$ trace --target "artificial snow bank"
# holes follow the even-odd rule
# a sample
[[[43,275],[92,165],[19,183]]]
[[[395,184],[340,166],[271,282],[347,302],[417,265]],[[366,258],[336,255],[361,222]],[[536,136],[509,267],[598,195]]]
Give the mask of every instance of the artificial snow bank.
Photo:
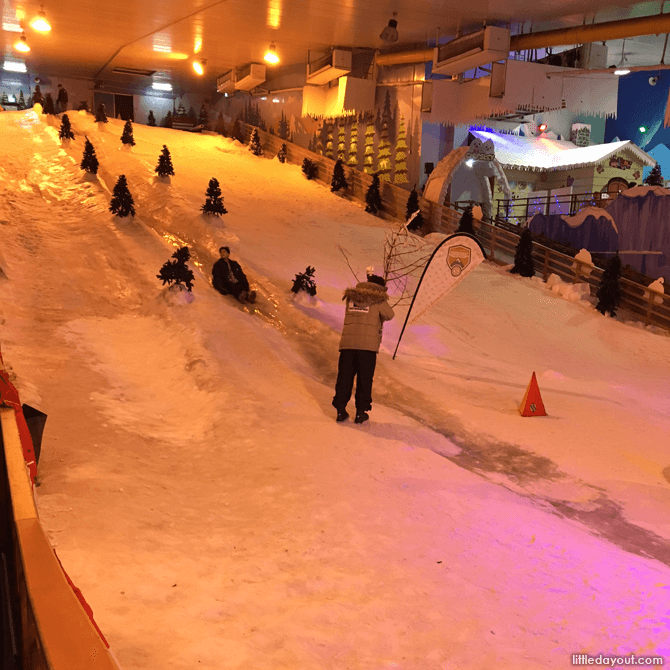
[[[668,463],[670,340],[603,317],[580,301],[559,300],[540,279],[514,278],[492,264],[482,264],[437,306],[406,330],[396,361],[390,358],[408,308],[398,305],[395,320],[385,325],[369,425],[336,424],[331,403],[343,313],[342,291],[370,266],[381,267],[386,224],[303,177],[299,167],[257,157],[226,139],[135,125],[133,151],[119,148],[123,123],[114,120],[100,133],[90,115],[72,114],[75,140],[65,149],[41,121],[23,128],[20,113],[0,114],[0,215],[5,273],[11,279],[0,284],[3,351],[13,366],[19,390],[36,389],[48,417],[39,469],[39,514],[67,571],[84,593],[124,670],[240,669],[363,670],[384,667],[418,670],[566,668],[573,653],[670,654],[668,629],[670,488],[663,473]],[[209,275],[221,245],[229,245],[259,292],[259,305],[246,309],[211,289]],[[196,280],[191,303],[169,295],[155,276],[174,250],[187,243]],[[110,188],[125,173],[138,215],[118,221],[109,214]],[[549,417],[522,419],[517,409],[534,370]],[[229,214],[210,222],[199,214],[208,180],[219,179]],[[293,277],[308,265],[316,267],[317,305],[290,293]],[[79,165],[86,132],[101,162],[98,182],[82,180]],[[156,183],[154,169],[163,143],[169,147],[176,173],[170,184]],[[351,272],[338,248],[346,250]]]

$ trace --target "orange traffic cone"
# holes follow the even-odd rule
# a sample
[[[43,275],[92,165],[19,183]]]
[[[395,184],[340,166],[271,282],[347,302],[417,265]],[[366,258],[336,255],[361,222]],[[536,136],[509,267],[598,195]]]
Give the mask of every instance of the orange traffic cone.
[[[533,372],[532,376],[519,409],[520,414],[525,417],[536,416],[546,416],[547,414],[544,407],[536,377],[535,372]]]

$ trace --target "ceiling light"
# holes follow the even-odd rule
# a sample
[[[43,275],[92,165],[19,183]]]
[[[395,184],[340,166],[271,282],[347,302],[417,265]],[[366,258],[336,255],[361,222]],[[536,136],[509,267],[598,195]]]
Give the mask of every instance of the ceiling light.
[[[30,24],[33,29],[39,32],[46,33],[51,31],[51,26],[46,19],[45,13],[42,7],[35,18],[34,17]]]
[[[647,132],[647,128],[645,126],[641,126],[640,125],[639,130],[641,133],[645,133]]]
[[[204,67],[206,63],[206,62],[205,58],[201,60],[194,60],[193,63],[193,68],[195,72],[199,75],[202,75],[204,72]]]
[[[383,41],[390,42],[397,42],[399,37],[397,27],[397,20],[393,18],[388,22],[388,26],[381,32],[380,37]],[[397,16],[397,12],[393,12],[393,17]]]
[[[265,61],[271,64],[277,64],[280,60],[278,54],[277,56],[276,49],[274,43],[271,44],[264,56]]]
[[[5,60],[2,68],[6,71],[15,72],[19,72],[23,73],[27,72],[27,69],[25,63],[20,61],[9,61]]]
[[[168,91],[172,91],[172,84],[170,83],[154,82],[152,84],[152,88],[156,90]]]
[[[14,43],[14,48],[22,52],[27,52],[31,50],[28,44],[24,33],[22,33],[19,39]]]

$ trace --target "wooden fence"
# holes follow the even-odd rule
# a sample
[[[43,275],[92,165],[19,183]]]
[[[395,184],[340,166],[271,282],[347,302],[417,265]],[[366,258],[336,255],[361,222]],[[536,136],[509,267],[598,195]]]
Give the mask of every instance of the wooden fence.
[[[588,283],[591,287],[591,295],[595,294],[603,271],[599,268],[584,263],[534,241],[533,252],[536,272],[546,281],[550,274],[556,274],[564,281],[574,283]],[[650,291],[643,285],[621,278],[623,298],[620,307],[648,325],[652,324],[670,330],[670,296]],[[310,151],[262,130],[258,130],[265,156],[274,157],[284,142],[287,147],[287,162],[301,165],[307,157],[317,165],[317,181],[329,186],[336,161]],[[520,234],[510,230],[511,225],[506,229],[475,219],[474,225],[478,238],[486,251],[489,260],[502,264],[508,264],[514,255]],[[425,222],[424,232],[439,232],[449,234],[455,232],[461,217],[461,212],[419,197],[419,203]],[[404,221],[409,192],[393,183],[381,182],[382,211],[387,217]],[[364,203],[367,190],[372,181],[372,176],[345,165],[345,173],[349,186],[345,194],[348,198]],[[254,127],[241,122],[242,130],[247,142]]]

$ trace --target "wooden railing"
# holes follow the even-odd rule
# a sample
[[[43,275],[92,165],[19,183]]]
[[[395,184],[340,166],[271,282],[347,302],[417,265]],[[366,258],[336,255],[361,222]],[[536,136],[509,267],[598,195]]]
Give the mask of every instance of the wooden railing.
[[[0,407],[0,435],[4,453],[2,472],[3,526],[9,537],[3,538],[3,544],[12,546],[13,551],[9,561],[13,571],[9,597],[18,602],[19,624],[16,631],[19,654],[24,670],[118,670],[117,664],[80,603],[65,575],[39,521],[19,434],[15,410],[10,407]]]
[[[596,267],[582,263],[567,255],[535,242],[533,254],[536,272],[546,281],[550,274],[556,274],[564,281],[575,283],[589,283],[594,294],[603,271]],[[652,324],[670,330],[670,296],[656,293],[639,284],[622,278],[621,282],[623,297],[620,309],[629,311],[647,325]],[[501,264],[509,264],[513,258],[520,234],[514,231],[514,224],[508,224],[503,228],[474,219],[477,236],[487,252],[488,259]],[[318,181],[330,187],[335,160],[320,155],[271,134],[258,129],[265,156],[274,157],[284,142],[287,146],[287,161],[301,165],[305,157],[311,159],[318,167]],[[423,232],[439,232],[451,234],[457,229],[462,213],[446,205],[442,206],[419,196],[419,203],[426,225]],[[381,182],[382,212],[388,217],[404,221],[407,201],[409,194],[407,190],[388,182]],[[372,176],[353,168],[345,166],[345,174],[350,185],[345,195],[365,204],[365,194],[372,181]],[[247,124],[240,123],[247,142],[254,127]]]
[[[589,283],[592,296],[596,292],[603,270],[556,251],[544,245],[534,242],[533,247],[533,259],[536,272],[546,281],[550,274],[556,274],[564,281],[574,283]],[[620,308],[639,318],[646,326],[651,324],[670,330],[670,296],[649,290],[646,286],[621,278],[620,282],[623,296]],[[493,225],[475,219],[474,225],[477,236],[487,253],[488,259],[503,264],[508,264],[513,260],[520,235]],[[441,219],[433,226],[434,230],[448,234],[453,233],[458,226],[461,214],[445,207]]]

